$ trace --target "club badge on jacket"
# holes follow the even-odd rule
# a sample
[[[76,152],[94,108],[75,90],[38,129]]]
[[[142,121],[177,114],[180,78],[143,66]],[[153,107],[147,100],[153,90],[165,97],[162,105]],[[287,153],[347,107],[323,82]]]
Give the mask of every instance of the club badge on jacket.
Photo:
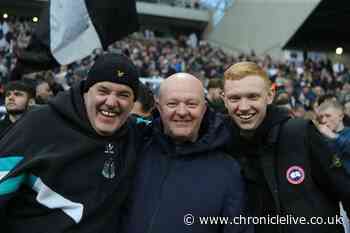
[[[116,173],[116,168],[114,158],[116,154],[114,145],[111,143],[107,143],[109,144],[106,144],[105,150],[104,152],[107,157],[107,158],[104,163],[103,169],[102,170],[102,174],[105,178],[109,179],[113,179],[115,177]]]
[[[303,168],[299,166],[292,166],[290,167],[289,167],[286,173],[286,177],[289,183],[296,185],[296,184],[300,184],[304,181],[305,177],[305,173]]]

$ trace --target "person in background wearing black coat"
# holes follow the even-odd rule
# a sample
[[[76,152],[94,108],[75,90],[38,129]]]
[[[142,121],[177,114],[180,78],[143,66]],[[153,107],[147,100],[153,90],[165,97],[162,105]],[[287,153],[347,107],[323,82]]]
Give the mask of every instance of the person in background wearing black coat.
[[[207,98],[208,106],[214,110],[222,113],[227,113],[224,103],[221,97],[221,96],[223,89],[223,80],[218,78],[214,78],[209,80],[207,88],[208,93],[207,94]]]
[[[161,119],[154,122],[152,135],[143,150],[134,184],[129,207],[124,223],[125,227],[122,232],[127,233],[217,233],[221,232],[230,233],[243,233],[252,232],[252,225],[244,224],[234,224],[233,219],[241,215],[245,215],[246,199],[245,189],[238,164],[221,150],[229,138],[222,134],[225,127],[223,118],[207,111],[204,94],[204,89],[200,81],[195,77],[186,73],[178,73],[169,77],[161,83],[159,101],[157,105]],[[201,223],[200,217],[215,217],[227,217],[227,224]]]
[[[155,107],[155,102],[153,93],[151,89],[146,85],[141,82],[139,84],[138,93],[138,97],[131,112],[132,115],[138,120],[148,121],[152,121],[153,118],[152,113]]]
[[[330,233],[343,232],[344,230],[339,219],[339,201],[343,203],[344,208],[349,214],[350,206],[350,177],[346,172],[337,155],[331,152],[324,137],[320,134],[312,123],[302,119],[291,119],[286,111],[273,106],[274,91],[271,87],[271,83],[265,71],[253,62],[240,62],[229,67],[224,74],[224,93],[223,97],[230,116],[232,120],[231,131],[234,138],[231,143],[232,155],[236,157],[240,163],[247,186],[249,209],[254,216],[265,218],[276,218],[273,222],[278,224],[259,223],[254,226],[257,233],[280,233],[284,232],[293,233]],[[287,221],[281,222],[275,222],[277,216]],[[314,224],[317,218],[319,224]]]

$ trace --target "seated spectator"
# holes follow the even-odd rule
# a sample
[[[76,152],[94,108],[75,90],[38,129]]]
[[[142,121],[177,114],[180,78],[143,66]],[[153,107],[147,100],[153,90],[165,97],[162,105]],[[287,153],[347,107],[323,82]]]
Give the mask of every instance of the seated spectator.
[[[218,78],[213,78],[215,79],[210,79],[210,80],[207,86],[207,90],[208,92],[206,98],[207,96],[207,99],[209,107],[216,111],[220,112],[225,113],[227,112],[223,101],[222,98],[223,85],[222,80]]]
[[[15,81],[7,84],[5,88],[5,106],[7,114],[6,113],[5,118],[0,121],[0,135],[5,132],[7,128],[13,124],[27,111],[29,107],[35,103],[34,96],[35,96],[35,92],[31,86],[21,81]]]
[[[37,85],[36,86],[36,104],[47,104],[49,99],[54,96],[50,86],[48,82],[44,81],[39,81]]]
[[[346,167],[350,175],[350,128],[344,126],[343,120],[344,116],[344,109],[342,105],[338,101],[334,100],[324,101],[319,107],[318,111],[318,121],[316,124],[322,134],[332,141],[329,142],[331,146],[334,151],[341,155],[345,154],[349,156],[346,161]]]
[[[344,106],[344,112],[347,117],[350,118],[350,101],[349,101],[345,103]]]
[[[340,92],[339,94],[338,92],[339,97],[339,101],[342,103],[349,102],[350,100],[350,83],[344,83],[341,91]]]
[[[138,93],[138,97],[131,112],[133,115],[144,120],[150,120],[151,122],[152,118],[153,120],[152,113],[155,107],[155,103],[153,94],[150,88],[146,85],[140,82],[139,84]]]
[[[294,117],[304,118],[306,113],[304,106],[300,104],[298,104],[293,110]]]
[[[326,94],[318,98],[317,103],[318,106],[321,106],[324,102],[331,101],[338,102],[338,101],[337,97],[333,94]],[[350,116],[349,116],[346,114],[344,114],[343,120],[344,125],[348,127],[350,126]],[[316,112],[316,114],[319,114],[319,110],[317,107]],[[344,108],[344,113],[347,112],[345,110]]]
[[[7,40],[7,35],[9,32],[9,27],[6,21],[3,21],[1,18],[0,21],[0,50],[1,50],[5,51],[9,49],[9,44]]]
[[[282,88],[278,90],[277,89],[276,95],[274,99],[274,103],[275,105],[284,107],[290,110],[291,108],[292,110],[292,108],[289,103],[289,97],[287,92]]]

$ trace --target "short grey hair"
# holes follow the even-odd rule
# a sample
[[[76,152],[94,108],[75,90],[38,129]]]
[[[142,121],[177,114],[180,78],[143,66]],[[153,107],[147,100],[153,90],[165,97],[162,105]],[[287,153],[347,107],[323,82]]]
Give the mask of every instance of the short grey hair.
[[[330,100],[332,99],[328,100],[327,100],[322,103],[319,107],[320,108],[318,108],[320,112],[321,112],[329,108],[331,108],[341,111],[343,114],[344,110],[344,107],[340,102],[336,100]]]

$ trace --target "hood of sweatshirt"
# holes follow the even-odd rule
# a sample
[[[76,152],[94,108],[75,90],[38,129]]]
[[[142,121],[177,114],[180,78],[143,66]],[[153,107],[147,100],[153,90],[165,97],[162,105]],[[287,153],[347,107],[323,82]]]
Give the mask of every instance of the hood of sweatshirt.
[[[218,150],[224,149],[225,145],[230,142],[230,137],[229,128],[225,122],[224,116],[218,113],[214,113],[208,109],[203,118],[199,132],[198,139],[194,142],[175,143],[169,136],[163,133],[163,127],[162,123],[159,118],[155,121],[153,131],[154,136],[154,140],[161,145],[163,151],[172,156],[200,156],[210,151]]]

